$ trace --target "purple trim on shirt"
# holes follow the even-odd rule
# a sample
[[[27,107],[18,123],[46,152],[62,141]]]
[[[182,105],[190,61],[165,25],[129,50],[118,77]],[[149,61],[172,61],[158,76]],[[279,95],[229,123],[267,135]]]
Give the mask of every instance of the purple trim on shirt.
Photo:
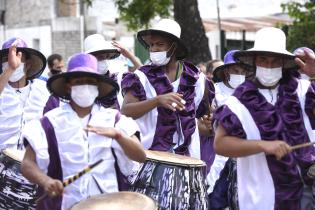
[[[200,150],[201,160],[202,160],[206,163],[207,169],[206,168],[207,175],[210,171],[210,170],[215,158],[215,154],[213,146],[214,138],[214,136],[207,137],[207,136],[200,135]]]
[[[293,79],[287,84],[281,84],[279,87],[278,99],[275,106],[267,102],[263,95],[258,90],[254,83],[247,81],[239,88],[236,89],[233,95],[238,98],[243,105],[248,109],[254,120],[260,132],[261,138],[266,141],[285,140],[289,145],[294,145],[293,138],[289,137],[289,135],[293,135],[297,130],[295,129],[302,129],[301,126],[297,126],[295,122],[303,123],[298,97],[295,93],[297,82]],[[276,157],[272,155],[267,155],[266,157],[269,169],[274,182],[275,190],[275,210],[287,209],[290,210],[296,210],[300,209],[300,201],[303,189],[303,185],[297,168],[298,164],[293,154],[288,154],[280,160],[276,160]],[[305,134],[299,141],[304,143]],[[291,123],[292,127],[286,127],[290,125]],[[302,133],[303,129],[298,131]]]
[[[309,119],[312,129],[315,130],[315,119],[313,111],[315,107],[315,83],[313,82],[311,82],[311,84],[306,94],[305,101],[305,111]]]
[[[143,86],[140,81],[139,76],[134,73],[132,73],[128,72],[123,74],[121,85],[123,97],[128,91],[130,91],[132,95],[142,101],[146,100],[146,94]]]
[[[298,83],[293,77],[280,83],[277,102],[274,106],[266,101],[264,97],[258,90],[255,84],[251,81],[247,81],[238,87],[233,94],[249,111],[258,127],[262,139],[267,141],[280,140],[285,140],[289,145],[293,145],[310,142],[304,125],[302,112],[296,91]],[[296,210],[300,209],[300,201],[303,189],[303,185],[297,167],[301,168],[302,175],[306,183],[310,184],[310,180],[306,176],[306,172],[309,166],[315,162],[311,155],[315,153],[314,147],[309,147],[297,150],[292,153],[287,155],[280,160],[276,160],[275,156],[268,155],[266,156],[268,164],[274,183],[276,192],[275,205],[275,210],[285,209],[292,210]],[[220,119],[220,124],[224,127],[230,127],[233,121],[224,118],[221,116],[231,111],[226,107],[223,107],[217,111],[219,115],[215,117]],[[237,136],[243,139],[244,136]],[[240,126],[237,130],[241,130]]]
[[[47,175],[52,178],[60,180],[62,183],[63,179],[63,175],[62,171],[60,158],[59,154],[58,145],[54,129],[51,123],[47,117],[42,117],[41,122],[42,126],[45,132],[48,145],[49,160],[48,171]],[[53,209],[56,210],[60,210],[61,208],[62,200],[62,196],[57,196],[59,197],[50,198],[52,197],[47,197],[40,202],[37,206],[36,208],[40,210],[49,210]],[[39,192],[40,195],[44,193],[44,190],[40,187]]]
[[[49,111],[60,106],[60,101],[59,97],[53,95],[49,95],[51,96],[49,97],[43,110],[43,115]]]
[[[206,114],[210,114],[210,108],[213,100],[215,96],[215,89],[213,84],[210,80],[206,79],[205,86],[206,90],[205,91],[204,98],[203,96],[202,100],[199,105],[197,110],[196,117],[199,118]]]
[[[199,77],[199,70],[192,64],[187,62],[183,62],[183,71],[180,80],[178,90],[177,92],[183,95],[183,98],[186,102],[185,106],[185,110],[179,111],[174,112],[170,110],[163,107],[157,107],[158,115],[156,128],[154,137],[153,142],[150,148],[152,150],[166,151],[170,151],[174,145],[173,140],[173,134],[177,131],[179,122],[180,122],[184,138],[184,142],[175,149],[175,153],[185,155],[189,155],[188,147],[191,142],[191,135],[195,132],[196,126],[195,120],[196,114],[194,98],[196,97],[195,90],[196,83]],[[140,68],[139,70],[143,72],[146,76],[158,95],[160,95],[168,93],[173,92],[173,87],[169,80],[164,72],[163,67],[157,66],[147,65]]]

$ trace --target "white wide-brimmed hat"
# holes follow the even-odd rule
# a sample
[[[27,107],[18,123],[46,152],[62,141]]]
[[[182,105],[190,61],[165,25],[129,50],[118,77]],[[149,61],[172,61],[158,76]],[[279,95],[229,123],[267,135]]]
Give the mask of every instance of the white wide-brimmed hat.
[[[110,42],[105,40],[103,36],[99,34],[94,34],[85,38],[84,43],[84,47],[85,53],[88,53],[94,55],[98,55],[103,54],[107,56],[107,59],[113,59],[119,56],[120,54],[120,53]]]
[[[140,31],[137,33],[137,37],[138,41],[145,47],[148,48],[149,46],[145,40],[145,36],[151,35],[154,34],[159,35],[170,38],[171,39],[176,42],[178,46],[176,52],[176,56],[178,59],[182,59],[186,57],[188,52],[187,48],[186,47],[180,38],[181,33],[181,29],[179,24],[175,21],[170,19],[162,19],[150,29]]]
[[[234,54],[235,59],[243,63],[253,66],[255,65],[254,60],[257,55],[264,55],[278,57],[283,59],[283,69],[292,69],[298,67],[294,60],[295,56],[290,52],[286,50],[286,37],[283,31],[277,28],[271,27],[267,27],[263,28],[256,32],[255,42],[254,43],[254,47],[245,51],[239,51]]]

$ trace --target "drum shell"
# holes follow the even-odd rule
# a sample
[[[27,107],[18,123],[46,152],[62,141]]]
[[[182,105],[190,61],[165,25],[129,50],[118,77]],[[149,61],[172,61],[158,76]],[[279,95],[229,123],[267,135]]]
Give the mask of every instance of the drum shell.
[[[126,192],[122,191],[120,192],[112,193],[97,195],[93,196],[74,205],[70,210],[87,210],[85,209],[94,210],[102,210],[106,209],[115,210],[156,210],[156,205],[154,201],[152,199],[145,195],[133,192]]]
[[[26,178],[22,176],[21,169],[21,162],[5,154],[5,150],[0,153],[0,209],[14,209],[14,210],[36,209],[35,201],[37,193],[37,186],[29,182]]]
[[[130,190],[145,194],[155,200],[158,204],[160,210],[177,210],[181,209],[190,210],[204,210],[208,209],[208,203],[205,180],[206,166],[204,165],[183,165],[157,161],[150,159],[145,162],[133,184]]]

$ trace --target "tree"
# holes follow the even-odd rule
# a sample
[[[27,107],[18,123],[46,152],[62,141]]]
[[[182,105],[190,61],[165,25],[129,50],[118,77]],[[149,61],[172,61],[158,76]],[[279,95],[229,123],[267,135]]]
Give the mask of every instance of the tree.
[[[288,49],[292,51],[297,48],[305,46],[310,48],[314,50],[315,48],[315,0],[311,0],[303,4],[296,2],[290,2],[282,5],[283,11],[287,11],[290,17],[294,19],[293,25],[288,27],[288,39],[287,41]]]
[[[198,8],[198,4],[197,0],[114,0],[118,8],[120,15],[120,19],[126,23],[129,30],[136,31],[140,29],[148,28],[152,19],[156,17],[166,18],[171,16],[173,9],[174,15],[174,19],[180,24],[182,31],[182,38],[185,45],[187,46],[189,54],[187,60],[189,60],[196,64],[200,62],[205,62],[211,59],[211,54],[209,48],[208,37],[207,39]],[[93,0],[85,0],[90,2]]]
[[[175,19],[180,25],[182,29],[182,33],[181,37],[188,48],[189,55],[188,59],[197,64],[197,63],[201,62],[205,62],[211,59],[211,54],[209,48],[209,44],[207,36],[205,34],[205,30],[199,13],[197,0],[174,0],[174,15]]]
[[[133,1],[127,0],[114,0],[117,6],[120,15],[120,19],[126,23],[129,30],[133,30],[136,31],[140,29],[147,28],[149,27],[150,20],[151,20],[157,16],[164,18],[170,17],[172,6],[172,0],[131,0]]]

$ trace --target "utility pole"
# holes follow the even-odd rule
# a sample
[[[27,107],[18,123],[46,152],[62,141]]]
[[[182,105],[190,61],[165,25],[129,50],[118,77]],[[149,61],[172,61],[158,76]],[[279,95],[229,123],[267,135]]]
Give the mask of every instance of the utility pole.
[[[221,37],[221,29],[222,31],[221,25],[220,10],[219,0],[216,0],[217,12],[217,21],[219,36],[219,41],[218,54],[220,59],[222,59],[221,56],[222,43],[220,42],[222,42]]]
[[[80,30],[81,46],[81,51],[84,51],[84,39],[86,35],[85,17],[85,9],[84,0],[78,0],[79,5],[80,17],[79,15],[80,19]]]

